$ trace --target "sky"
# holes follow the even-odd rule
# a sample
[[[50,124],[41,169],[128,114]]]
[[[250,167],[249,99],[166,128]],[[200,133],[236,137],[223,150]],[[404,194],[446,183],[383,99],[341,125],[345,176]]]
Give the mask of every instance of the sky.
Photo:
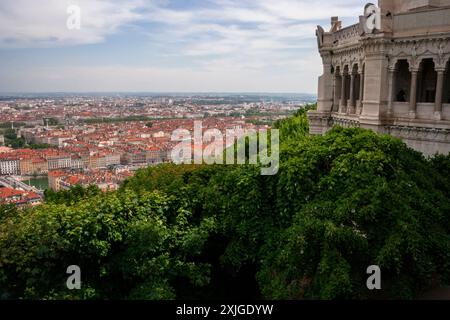
[[[315,35],[316,25],[322,25],[328,30],[331,16],[339,16],[345,25],[356,23],[366,1],[354,0],[100,0],[0,0],[0,92],[268,92],[317,93],[317,77],[323,72]],[[80,29],[69,29],[66,24],[69,17],[67,8],[73,5],[80,7]]]

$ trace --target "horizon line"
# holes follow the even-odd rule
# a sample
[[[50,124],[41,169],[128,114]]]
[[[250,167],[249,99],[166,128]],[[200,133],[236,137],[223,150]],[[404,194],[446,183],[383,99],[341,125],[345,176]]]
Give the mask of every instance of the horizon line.
[[[0,95],[30,94],[287,94],[304,95],[308,95],[317,96],[317,93],[299,92],[283,91],[35,91],[37,92],[29,91],[9,91],[1,92],[0,90]]]

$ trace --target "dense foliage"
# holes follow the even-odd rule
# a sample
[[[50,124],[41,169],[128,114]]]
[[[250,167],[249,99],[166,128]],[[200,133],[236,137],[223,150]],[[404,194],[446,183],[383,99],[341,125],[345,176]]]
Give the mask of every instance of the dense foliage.
[[[141,170],[117,192],[103,194],[94,188],[61,193],[49,193],[46,205],[21,211],[9,206],[0,209],[0,293],[3,298],[107,298],[130,299],[219,298],[246,297],[276,299],[305,299],[414,298],[430,287],[450,283],[450,157],[438,156],[432,159],[426,159],[397,139],[360,129],[336,128],[323,137],[309,137],[306,111],[300,111],[295,117],[276,123],[281,132],[281,153],[280,170],[277,176],[261,176],[259,168],[252,166],[187,166],[165,165]],[[66,268],[74,263],[82,268],[83,290],[71,292],[65,288]],[[377,292],[368,291],[366,285],[368,265],[380,265],[382,272],[383,291]]]
[[[203,219],[197,223],[188,223],[191,213],[181,208],[172,214],[174,219],[168,219],[173,200],[168,196],[157,192],[136,194],[128,192],[93,196],[87,201],[73,202],[70,206],[50,204],[28,211],[3,214],[0,227],[0,277],[2,298],[115,298],[164,299],[172,299],[176,297],[172,283],[179,278],[184,279],[194,287],[208,283],[209,265],[193,260],[201,251],[208,235],[214,225],[213,219]],[[81,291],[69,292],[65,286],[67,267],[74,264],[82,267],[83,286]]]
[[[22,138],[17,136],[17,134],[15,130],[13,129],[7,129],[4,131],[4,135],[5,145],[9,146],[13,148],[21,148],[25,146],[25,140]]]
[[[47,203],[60,204],[65,204],[69,206],[77,202],[84,201],[82,200],[89,201],[93,197],[101,194],[101,190],[96,186],[93,185],[86,188],[79,186],[75,186],[68,190],[64,190],[57,192],[50,189],[45,190],[45,198]]]
[[[39,149],[43,149],[50,148],[51,146],[47,144],[27,144],[24,138],[18,136],[16,130],[11,128],[1,129],[1,123],[0,125],[0,135],[4,135],[4,142],[6,146],[9,146],[16,149],[22,148]]]

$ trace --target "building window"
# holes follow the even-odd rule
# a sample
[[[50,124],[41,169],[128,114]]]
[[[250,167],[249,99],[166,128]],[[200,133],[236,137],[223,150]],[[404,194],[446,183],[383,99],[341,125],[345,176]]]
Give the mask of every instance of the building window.
[[[435,103],[436,92],[437,78],[437,73],[435,70],[434,60],[430,59],[425,59],[421,62],[420,66],[418,78],[418,97],[417,101],[420,103]]]
[[[409,64],[407,60],[399,60],[397,63],[396,70],[394,87],[395,97],[394,97],[396,102],[409,102],[410,96],[411,78],[411,74],[409,68]]]

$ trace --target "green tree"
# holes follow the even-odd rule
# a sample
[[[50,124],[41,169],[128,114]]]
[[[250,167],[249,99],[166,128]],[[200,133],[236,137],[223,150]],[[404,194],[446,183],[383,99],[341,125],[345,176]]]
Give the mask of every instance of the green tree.
[[[258,166],[161,165],[139,171],[116,192],[102,193],[96,188],[76,188],[58,193],[47,191],[45,205],[21,210],[8,206],[0,207],[0,295],[5,298],[128,299],[217,298],[243,293],[248,297],[275,299],[359,299],[381,297],[366,289],[366,270],[369,265],[379,265],[382,270],[383,291],[379,294],[385,298],[415,298],[432,285],[450,284],[450,156],[438,156],[428,159],[410,149],[399,139],[365,130],[336,128],[323,136],[309,136],[306,112],[316,106],[308,106],[291,118],[276,123],[281,132],[280,171],[276,176],[261,176]],[[85,277],[82,292],[72,293],[64,289],[65,267],[75,263],[81,266]]]
[[[449,283],[450,243],[450,200],[442,186],[448,185],[448,177],[433,169],[433,165],[418,153],[408,148],[401,141],[389,136],[379,136],[372,132],[359,129],[346,129],[338,128],[323,137],[315,137],[286,146],[279,176],[276,212],[293,218],[288,227],[280,231],[263,249],[263,262],[258,277],[264,296],[271,298],[316,298],[323,299],[346,298],[370,298],[370,292],[365,288],[366,268],[370,265],[379,265],[382,269],[385,296],[395,298],[414,298],[430,285],[437,276],[443,283]]]
[[[8,129],[4,131],[5,144],[9,146],[10,146],[15,149],[24,147],[25,145],[25,140],[22,138],[18,137],[16,131],[13,129]]]
[[[0,297],[8,299],[14,298],[85,299],[89,298],[130,299],[174,299],[177,293],[175,285],[179,279],[185,279],[191,287],[204,286],[208,281],[209,267],[207,263],[196,262],[194,258],[200,253],[210,232],[215,226],[215,219],[203,219],[197,223],[189,223],[191,212],[179,207],[174,222],[169,222],[166,217],[166,210],[171,207],[171,198],[161,193],[143,193],[138,196],[133,193],[125,192],[121,194],[115,193],[101,194],[73,204],[69,206],[65,204],[46,204],[42,206],[25,210],[19,215],[7,215],[3,212],[0,227]],[[73,293],[65,288],[66,268],[74,264],[79,265],[83,274],[83,290]]]

